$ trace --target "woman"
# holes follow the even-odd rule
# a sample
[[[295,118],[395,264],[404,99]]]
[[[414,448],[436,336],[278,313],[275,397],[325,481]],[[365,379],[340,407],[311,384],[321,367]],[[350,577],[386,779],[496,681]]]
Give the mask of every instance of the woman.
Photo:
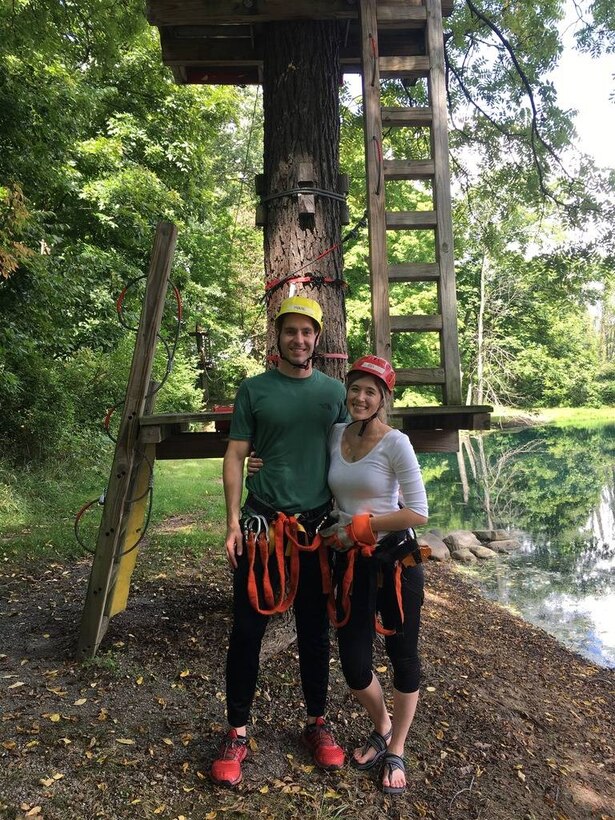
[[[395,373],[387,361],[377,356],[364,356],[352,365],[347,376],[347,407],[352,419],[351,424],[335,424],[330,439],[331,461],[328,480],[340,513],[339,524],[321,531],[321,535],[348,543],[349,516],[354,517],[356,531],[365,527],[365,513],[375,541],[381,541],[386,534],[425,524],[427,520],[427,500],[418,462],[407,436],[386,424],[386,410],[395,382]],[[391,571],[378,572],[380,565],[376,553],[371,557],[356,555],[349,620],[337,632],[341,663],[346,680],[353,694],[369,715],[374,728],[364,745],[353,752],[350,764],[363,771],[382,764],[382,786],[385,793],[395,794],[403,792],[406,785],[403,756],[406,738],[415,713],[419,690],[420,665],[417,646],[423,591],[423,569],[421,565],[402,567],[401,579],[403,622],[401,630],[385,637],[385,647],[393,668],[393,712],[389,716],[380,683],[372,668],[376,608],[380,611],[385,627],[394,623],[398,603]],[[384,576],[384,585],[375,592],[379,573]],[[400,490],[404,506],[398,505]]]
[[[369,548],[354,556],[354,572],[348,620],[337,632],[342,669],[349,687],[372,721],[373,729],[363,746],[355,749],[351,757],[351,765],[363,771],[382,765],[382,788],[385,793],[398,794],[405,790],[404,746],[418,702],[420,669],[418,638],[423,591],[423,569],[421,564],[401,567],[401,601],[397,597],[393,571],[380,557],[386,558],[386,550],[377,547],[390,532],[403,536],[408,528],[425,524],[427,520],[426,495],[417,460],[407,436],[386,424],[386,410],[395,382],[395,372],[386,360],[372,355],[359,358],[348,371],[346,403],[352,422],[334,425],[329,444],[331,458],[328,481],[336,501],[336,508],[320,533],[335,551],[337,570],[343,572],[348,557],[344,553],[358,542]],[[380,683],[373,670],[373,643],[377,610],[381,614],[384,627],[400,626],[385,637],[385,647],[393,668],[393,712],[389,715]],[[256,470],[262,463],[258,458],[249,458],[248,472]]]

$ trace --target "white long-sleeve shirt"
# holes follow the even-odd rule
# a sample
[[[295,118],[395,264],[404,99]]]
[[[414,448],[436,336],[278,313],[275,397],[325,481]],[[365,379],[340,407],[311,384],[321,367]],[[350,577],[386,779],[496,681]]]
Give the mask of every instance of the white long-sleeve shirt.
[[[376,516],[397,510],[400,491],[404,505],[411,510],[423,516],[428,516],[427,498],[417,459],[408,437],[400,431],[394,429],[388,432],[366,456],[354,462],[345,461],[341,453],[341,441],[346,424],[336,424],[332,429],[329,442],[331,460],[328,477],[329,486],[335,498],[337,507],[350,514],[369,513]]]

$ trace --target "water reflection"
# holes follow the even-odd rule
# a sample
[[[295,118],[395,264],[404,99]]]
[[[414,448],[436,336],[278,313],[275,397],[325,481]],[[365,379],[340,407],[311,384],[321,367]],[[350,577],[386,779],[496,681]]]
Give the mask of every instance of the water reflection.
[[[466,572],[474,574],[487,595],[514,609],[524,618],[541,627],[578,652],[601,665],[615,667],[615,425],[586,428],[542,428],[464,437],[461,454],[420,456],[430,502],[430,525],[446,530],[498,528],[515,530],[523,548],[510,556],[480,563]]]

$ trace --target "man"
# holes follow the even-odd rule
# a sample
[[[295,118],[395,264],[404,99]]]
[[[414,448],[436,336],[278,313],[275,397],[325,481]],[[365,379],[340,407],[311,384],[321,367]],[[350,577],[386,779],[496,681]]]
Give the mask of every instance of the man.
[[[258,612],[250,602],[248,591],[249,568],[243,531],[252,516],[262,516],[271,522],[278,512],[298,515],[310,539],[331,508],[331,496],[327,483],[328,459],[327,438],[332,425],[346,418],[344,385],[312,368],[314,353],[322,327],[322,310],[316,301],[296,295],[283,301],[276,317],[279,355],[279,367],[243,381],[237,394],[223,470],[227,518],[226,550],[233,572],[233,620],[226,665],[227,718],[230,724],[218,757],[213,763],[210,776],[218,785],[235,786],[242,780],[241,765],[247,754],[246,728],[257,682],[260,647],[270,616]],[[307,723],[300,738],[320,768],[331,770],[342,767],[345,753],[334,740],[324,721],[329,669],[329,625],[317,552],[300,552],[299,579],[294,605],[301,681],[307,712]],[[244,462],[253,448],[265,466],[246,480],[248,495],[241,511]]]

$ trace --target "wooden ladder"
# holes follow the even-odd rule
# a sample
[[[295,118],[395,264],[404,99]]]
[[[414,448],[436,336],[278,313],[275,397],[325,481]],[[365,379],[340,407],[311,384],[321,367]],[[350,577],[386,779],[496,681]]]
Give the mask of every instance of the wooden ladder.
[[[374,348],[376,354],[390,360],[392,355],[391,333],[438,333],[440,357],[439,367],[396,368],[398,385],[439,385],[442,391],[442,403],[446,405],[462,405],[458,342],[451,206],[441,0],[423,0],[424,5],[418,5],[410,0],[360,0],[360,14],[362,49],[362,71],[367,181],[367,203]],[[390,316],[389,283],[434,282],[437,289],[438,313],[433,315]],[[433,262],[419,263],[408,260],[405,264],[388,265],[387,231],[424,230],[434,232],[435,258]],[[383,126],[387,128],[430,129],[430,159],[391,159],[383,157],[382,138]],[[433,209],[417,211],[386,211],[386,181],[415,180],[431,181]],[[427,78],[428,107],[381,108],[381,79],[407,79]],[[425,55],[379,57],[378,34],[384,29],[399,26],[423,28],[425,38]]]

